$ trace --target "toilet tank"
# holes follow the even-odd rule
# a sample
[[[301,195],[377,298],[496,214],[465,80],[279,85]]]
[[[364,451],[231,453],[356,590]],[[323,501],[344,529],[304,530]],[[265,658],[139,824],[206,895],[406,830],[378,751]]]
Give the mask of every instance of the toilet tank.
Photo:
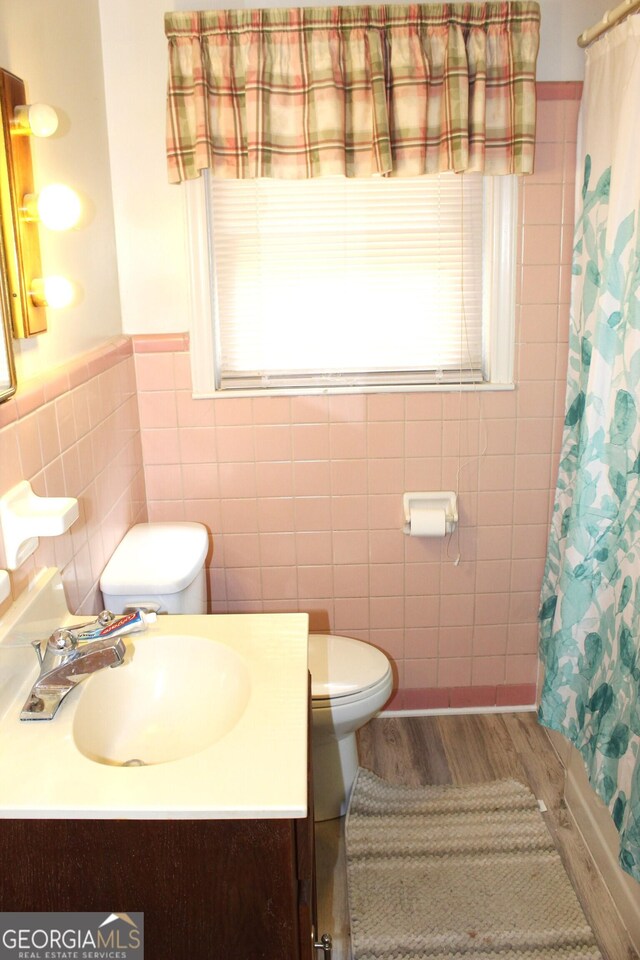
[[[207,612],[206,582],[204,564],[208,548],[208,532],[202,524],[191,522],[154,522],[137,524],[128,531],[104,569],[100,582],[105,608],[119,614],[128,607],[149,606],[161,613],[202,614]]]

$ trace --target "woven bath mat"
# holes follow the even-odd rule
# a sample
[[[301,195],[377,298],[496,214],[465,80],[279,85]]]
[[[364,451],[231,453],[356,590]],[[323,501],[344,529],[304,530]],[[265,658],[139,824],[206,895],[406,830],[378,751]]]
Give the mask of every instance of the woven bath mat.
[[[504,781],[468,786],[407,787],[390,784],[361,768],[353,790],[346,825],[348,887],[354,960],[519,960],[546,960],[553,957],[569,960],[603,960],[531,791],[516,781]]]

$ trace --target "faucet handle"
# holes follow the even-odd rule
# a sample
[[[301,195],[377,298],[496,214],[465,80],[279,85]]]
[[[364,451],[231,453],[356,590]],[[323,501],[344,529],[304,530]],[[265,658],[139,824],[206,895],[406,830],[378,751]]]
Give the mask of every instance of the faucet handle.
[[[46,643],[45,650],[50,649],[57,653],[61,653],[71,650],[77,646],[77,642],[70,632],[60,627],[53,632]],[[42,649],[42,641],[38,639],[31,642],[39,662],[41,669],[44,662],[44,657]]]
[[[101,628],[107,625],[116,619],[116,615],[107,610],[103,610],[95,619],[70,626],[61,629],[70,634],[72,638],[76,638],[80,634],[84,632],[89,628]]]
[[[101,626],[105,626],[111,622],[116,618],[116,614],[110,611],[105,609],[98,614],[97,621]]]
[[[48,640],[48,646],[53,650],[60,652],[68,651],[77,646],[77,641],[70,630],[60,628],[55,630]]]

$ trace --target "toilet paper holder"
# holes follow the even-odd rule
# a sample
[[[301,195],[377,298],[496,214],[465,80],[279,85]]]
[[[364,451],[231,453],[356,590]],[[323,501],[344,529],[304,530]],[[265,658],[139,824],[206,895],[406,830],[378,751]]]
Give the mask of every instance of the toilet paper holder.
[[[403,532],[409,535],[411,531],[411,510],[425,509],[432,510],[445,510],[445,530],[447,534],[452,533],[458,521],[457,502],[457,494],[453,491],[435,491],[433,492],[408,492],[403,495],[403,504],[405,521]]]

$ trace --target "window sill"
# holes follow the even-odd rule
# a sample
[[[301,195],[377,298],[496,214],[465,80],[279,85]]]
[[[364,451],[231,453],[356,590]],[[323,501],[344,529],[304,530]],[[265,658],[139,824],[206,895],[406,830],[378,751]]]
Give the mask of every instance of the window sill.
[[[393,393],[480,393],[502,391],[513,391],[516,383],[487,383],[409,385],[405,384],[394,385],[322,387],[292,388],[274,388],[201,391],[192,392],[193,399],[250,398],[277,396],[296,396]]]

